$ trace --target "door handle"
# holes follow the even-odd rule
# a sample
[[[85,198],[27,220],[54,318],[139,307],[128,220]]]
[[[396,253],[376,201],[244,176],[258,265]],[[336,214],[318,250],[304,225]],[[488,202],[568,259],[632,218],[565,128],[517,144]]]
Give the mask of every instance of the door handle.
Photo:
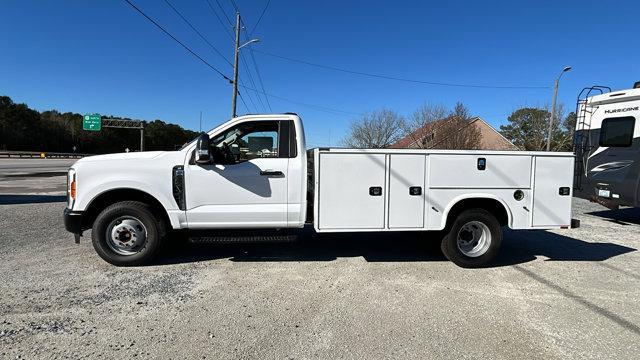
[[[260,171],[260,175],[263,176],[276,176],[280,177],[285,175],[284,174],[282,171],[266,170],[262,170],[264,171]]]

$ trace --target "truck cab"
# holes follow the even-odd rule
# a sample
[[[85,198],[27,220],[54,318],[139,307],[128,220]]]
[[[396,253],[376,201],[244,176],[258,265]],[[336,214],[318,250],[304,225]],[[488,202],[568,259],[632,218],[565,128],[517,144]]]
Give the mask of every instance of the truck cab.
[[[304,135],[300,118],[295,115],[271,115],[256,117],[251,116],[238,118],[213,131],[208,136],[209,157],[202,160],[198,156],[196,146],[189,146],[185,149],[184,170],[184,184],[187,191],[183,194],[185,206],[185,226],[191,229],[239,228],[295,228],[303,226],[305,220],[306,172],[306,157]]]

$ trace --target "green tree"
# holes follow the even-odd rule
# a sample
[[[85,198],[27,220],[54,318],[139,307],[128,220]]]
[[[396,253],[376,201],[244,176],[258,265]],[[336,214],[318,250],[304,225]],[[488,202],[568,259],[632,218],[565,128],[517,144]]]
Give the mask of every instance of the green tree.
[[[542,151],[546,150],[550,112],[545,109],[525,107],[515,110],[508,118],[509,124],[500,126],[500,133],[520,149],[530,151]],[[575,114],[571,113],[559,123],[556,122],[552,127],[551,148],[552,151],[570,151],[572,148],[573,128],[575,127]],[[563,108],[560,106],[557,111],[556,119],[562,119]]]
[[[0,96],[0,149],[5,150],[39,151],[52,152],[72,152],[75,146],[77,152],[97,154],[103,153],[122,152],[127,148],[133,151],[139,149],[139,130],[104,128],[99,132],[87,131],[82,130],[82,114],[68,112],[63,114],[56,110],[48,110],[41,113],[30,108],[25,104],[16,104],[8,96]],[[178,125],[168,124],[160,120],[156,120],[145,124],[145,150],[173,150],[196,137],[196,132],[184,129]]]

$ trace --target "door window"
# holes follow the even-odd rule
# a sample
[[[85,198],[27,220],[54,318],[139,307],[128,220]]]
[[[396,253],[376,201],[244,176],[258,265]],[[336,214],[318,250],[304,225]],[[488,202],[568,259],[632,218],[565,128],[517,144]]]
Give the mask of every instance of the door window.
[[[635,122],[635,118],[631,116],[624,117],[607,118],[602,121],[599,145],[606,147],[628,147],[632,144]]]
[[[211,142],[212,152],[214,156],[214,162],[220,164],[235,164],[257,158],[279,158],[279,121],[255,121],[253,122],[246,122],[233,127],[214,137]]]

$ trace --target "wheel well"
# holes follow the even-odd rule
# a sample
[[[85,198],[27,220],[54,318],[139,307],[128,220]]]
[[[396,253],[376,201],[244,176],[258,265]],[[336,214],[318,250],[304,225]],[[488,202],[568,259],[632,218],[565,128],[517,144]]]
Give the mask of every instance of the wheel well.
[[[486,210],[495,216],[501,226],[508,225],[508,214],[504,205],[497,200],[489,198],[472,198],[460,200],[450,210],[447,217],[447,226],[449,226],[456,218],[459,214],[468,209],[479,208]]]
[[[108,206],[121,201],[140,201],[150,206],[153,213],[165,222],[164,223],[168,226],[170,222],[168,215],[164,207],[156,198],[149,194],[140,190],[128,188],[121,188],[107,191],[99,195],[90,202],[83,214],[83,229],[88,229],[92,227],[94,221],[100,212]]]

